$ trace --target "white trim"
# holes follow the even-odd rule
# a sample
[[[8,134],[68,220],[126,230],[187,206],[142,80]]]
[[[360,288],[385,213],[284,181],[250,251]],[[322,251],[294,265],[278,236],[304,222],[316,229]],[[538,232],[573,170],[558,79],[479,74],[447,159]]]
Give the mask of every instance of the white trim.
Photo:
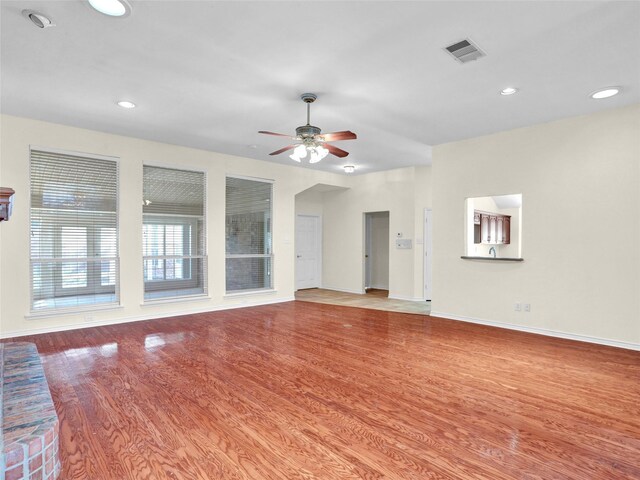
[[[144,166],[154,167],[158,168],[162,168],[172,170],[186,171],[196,173],[201,173],[207,176],[208,170],[203,168],[193,168],[185,167],[184,165],[175,163],[167,163],[151,161],[144,161],[142,165],[144,171]],[[206,187],[205,189],[205,206],[206,204]],[[205,188],[206,186],[206,180],[205,182]]]
[[[55,148],[40,147],[29,143],[28,160],[28,184],[29,192],[27,205],[29,214],[27,226],[28,230],[28,238],[31,238],[32,228],[32,202],[31,198],[32,180],[32,150],[47,153],[72,156],[89,159],[112,161],[116,163],[116,193],[115,197],[116,203],[116,255],[115,259],[116,265],[114,293],[116,301],[99,309],[106,309],[121,308],[120,261],[121,208],[120,191],[120,157],[73,151]],[[29,247],[29,303],[30,313],[25,315],[25,319],[61,315],[69,313],[65,308],[47,310],[46,312],[40,313],[36,310],[33,310],[34,299],[33,278],[33,260],[31,256],[31,247]],[[86,311],[84,307],[74,308],[74,312],[82,312]],[[97,308],[87,308],[93,310]]]
[[[346,289],[342,288],[323,285],[320,288],[328,290],[331,290],[339,292],[350,293],[354,294],[363,295],[366,293],[364,290],[358,291],[359,290]]]
[[[125,308],[121,304],[113,302],[115,303],[101,304],[88,304],[84,306],[64,308],[52,308],[44,309],[40,311],[36,310],[24,315],[24,318],[28,320],[54,317],[87,313],[109,310],[116,310]]]
[[[231,298],[247,296],[251,295],[268,294],[274,294],[278,291],[274,289],[260,289],[258,290],[251,290],[241,291],[226,293],[222,298]]]
[[[524,332],[565,339],[614,347],[640,351],[640,343],[634,343],[607,339],[603,338],[563,332],[535,327],[530,327],[501,322],[487,320],[463,316],[442,312],[432,311],[430,316],[471,323]]]
[[[425,302],[425,299],[420,297],[413,297],[398,295],[393,295],[389,294],[388,297],[390,299],[419,302]]]
[[[237,175],[226,173],[225,177],[230,178],[240,179],[253,181],[257,181],[266,183],[270,183],[274,184],[276,180],[272,179],[268,179],[259,177],[246,176],[242,175]]]
[[[181,303],[191,301],[211,300],[212,297],[206,294],[198,294],[194,295],[180,296],[165,297],[161,297],[147,300],[143,301],[140,305],[144,307],[156,305],[160,304],[177,303]]]
[[[432,301],[432,296],[433,277],[432,273],[433,243],[433,217],[431,208],[424,208],[423,231],[424,231],[423,240],[423,286],[422,290],[423,294],[423,300]]]
[[[0,339],[58,332],[104,326],[123,324],[127,323],[188,315],[195,314],[250,307],[280,303],[294,301],[294,296],[259,302],[245,302],[236,305],[232,304],[224,304],[203,308],[177,312],[148,314],[140,316],[129,317],[113,320],[105,320],[57,326],[53,327],[36,328],[14,332],[4,332],[0,333]]]
[[[78,157],[85,158],[93,158],[99,160],[106,160],[120,162],[121,157],[117,156],[106,155],[69,150],[56,148],[46,147],[42,147],[35,145],[29,144],[29,159],[31,156],[31,150],[35,150],[46,153],[50,153],[60,155],[65,155]]]

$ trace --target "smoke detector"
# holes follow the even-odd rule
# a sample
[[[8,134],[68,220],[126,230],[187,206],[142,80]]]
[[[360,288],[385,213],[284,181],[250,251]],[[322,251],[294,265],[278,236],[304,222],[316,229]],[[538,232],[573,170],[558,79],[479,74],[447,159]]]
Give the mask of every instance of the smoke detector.
[[[467,63],[487,55],[482,50],[469,39],[467,38],[444,48],[444,49],[460,63]]]
[[[37,27],[42,29],[55,26],[51,19],[44,14],[40,12],[32,10],[26,9],[22,11],[22,15],[33,23]]]

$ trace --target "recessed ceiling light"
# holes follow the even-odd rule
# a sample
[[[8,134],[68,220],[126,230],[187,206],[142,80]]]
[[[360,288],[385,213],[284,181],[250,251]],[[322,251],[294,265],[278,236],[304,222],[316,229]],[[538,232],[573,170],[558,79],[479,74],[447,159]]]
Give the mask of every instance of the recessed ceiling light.
[[[507,87],[500,91],[501,95],[506,96],[514,94],[518,91],[518,89],[513,87]]]
[[[51,19],[45,15],[39,12],[32,10],[26,9],[21,12],[24,17],[28,19],[37,27],[42,29],[55,26]]]
[[[611,97],[618,94],[620,91],[620,87],[606,87],[608,88],[604,89],[594,92],[589,96],[594,99],[602,99]]]
[[[355,170],[355,166],[351,165],[345,165],[343,168],[346,174],[347,173],[353,173]]]
[[[125,17],[129,15],[131,11],[131,7],[127,0],[88,0],[89,4],[97,11],[106,15],[114,17]]]
[[[118,101],[117,104],[118,105],[123,108],[130,109],[132,109],[136,107],[136,106],[133,102],[127,101]]]

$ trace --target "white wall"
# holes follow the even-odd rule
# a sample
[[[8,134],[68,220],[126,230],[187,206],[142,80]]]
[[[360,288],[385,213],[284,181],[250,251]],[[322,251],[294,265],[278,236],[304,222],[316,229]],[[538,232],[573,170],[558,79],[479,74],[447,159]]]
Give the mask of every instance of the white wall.
[[[433,314],[454,318],[507,323],[516,327],[578,336],[629,346],[640,346],[640,186],[640,106],[636,105],[439,146],[433,149],[434,273]],[[523,193],[522,222],[522,263],[464,260],[464,198],[511,193]],[[531,303],[531,312],[514,312],[514,302]]]
[[[12,335],[105,323],[112,323],[260,303],[274,302],[292,299],[294,290],[294,246],[295,194],[318,183],[342,186],[353,179],[346,176],[287,166],[92,131],[10,116],[1,116],[0,172],[3,184],[16,190],[14,211],[11,220],[0,225],[0,263],[0,336],[5,337]],[[25,318],[29,313],[29,145],[120,157],[120,211],[119,215],[121,280],[121,309],[42,317]],[[208,174],[207,206],[209,299],[168,304],[143,306],[142,253],[142,217],[141,204],[143,163],[149,163],[203,170]],[[275,292],[225,298],[224,235],[225,174],[232,174],[274,179],[274,218]]]

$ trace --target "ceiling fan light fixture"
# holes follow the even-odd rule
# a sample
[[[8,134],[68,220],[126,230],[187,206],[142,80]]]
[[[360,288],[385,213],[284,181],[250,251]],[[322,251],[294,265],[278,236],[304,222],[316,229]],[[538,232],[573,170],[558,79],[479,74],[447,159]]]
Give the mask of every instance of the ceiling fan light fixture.
[[[325,147],[319,145],[315,147],[309,147],[308,149],[310,154],[310,158],[309,163],[312,164],[317,163],[327,156],[329,152]]]
[[[295,148],[293,152],[289,157],[293,160],[297,162],[301,162],[301,159],[305,158],[307,155],[307,150],[304,144],[300,144]]]
[[[345,173],[350,174],[354,172],[355,170],[355,166],[351,165],[344,165],[343,168]]]
[[[112,17],[127,17],[131,12],[131,6],[127,0],[87,0],[91,7],[102,14]]]

